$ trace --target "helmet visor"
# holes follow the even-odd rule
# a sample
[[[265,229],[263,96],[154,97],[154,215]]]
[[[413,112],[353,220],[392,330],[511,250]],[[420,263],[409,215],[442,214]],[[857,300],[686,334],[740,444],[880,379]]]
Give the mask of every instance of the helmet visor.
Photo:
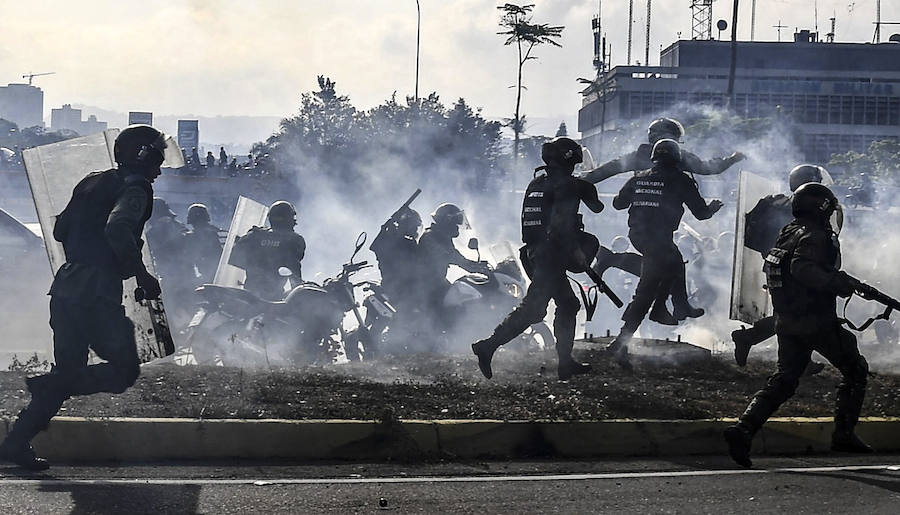
[[[162,132],[159,137],[150,147],[161,152],[164,158],[163,163],[159,166],[162,168],[180,168],[185,166],[185,160],[180,148],[173,137]]]

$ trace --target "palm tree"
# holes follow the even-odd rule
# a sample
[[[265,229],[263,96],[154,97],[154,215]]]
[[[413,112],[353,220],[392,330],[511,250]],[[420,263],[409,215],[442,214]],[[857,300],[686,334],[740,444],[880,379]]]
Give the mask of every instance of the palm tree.
[[[520,115],[522,91],[524,87],[522,83],[522,72],[524,64],[529,60],[538,58],[531,55],[533,48],[539,45],[548,44],[558,47],[562,46],[553,38],[559,38],[564,27],[545,24],[536,24],[531,22],[534,4],[519,5],[507,3],[497,8],[503,13],[499,25],[506,30],[497,33],[508,37],[503,44],[506,46],[516,44],[518,53],[518,68],[516,104],[514,117],[509,123],[514,132],[514,159],[518,160],[520,135],[524,130],[524,116]]]

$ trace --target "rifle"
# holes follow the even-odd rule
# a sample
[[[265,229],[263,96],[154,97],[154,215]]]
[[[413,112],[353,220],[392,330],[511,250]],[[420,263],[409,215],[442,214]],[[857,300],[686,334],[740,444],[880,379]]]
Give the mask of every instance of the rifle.
[[[588,268],[586,272],[589,277],[594,281],[599,291],[606,295],[617,308],[621,308],[624,304],[622,300],[614,293],[608,285],[592,268]]]
[[[900,310],[900,301],[884,293],[872,286],[865,283],[854,277],[847,275],[855,294],[864,299],[877,302],[885,306],[885,310],[880,315],[868,319],[865,323],[858,327],[845,318],[841,320],[846,323],[850,328],[856,331],[863,331],[868,328],[871,324],[878,320],[888,320],[893,310]]]
[[[409,207],[414,200],[419,196],[422,191],[419,187],[415,191],[398,210],[394,212],[388,220],[388,224],[389,222],[398,220],[405,210],[409,209]]]

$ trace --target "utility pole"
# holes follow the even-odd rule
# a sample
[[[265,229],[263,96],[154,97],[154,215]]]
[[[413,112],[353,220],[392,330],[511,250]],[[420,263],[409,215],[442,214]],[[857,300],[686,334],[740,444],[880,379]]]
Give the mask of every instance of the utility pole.
[[[778,24],[772,27],[777,29],[778,38],[778,42],[781,42],[781,29],[783,28],[787,28],[787,26],[782,25],[782,23],[780,19],[779,18]]]
[[[755,36],[756,14],[756,10],[757,0],[752,0],[751,11],[751,23],[750,40],[755,42]]]
[[[645,66],[650,66],[649,57],[650,50],[651,28],[651,0],[647,0],[647,7],[646,30],[645,57]]]
[[[836,16],[835,18],[834,16],[830,18],[831,28],[830,32],[826,35],[826,41],[829,43],[834,43],[835,38],[835,34]]]
[[[880,43],[880,38],[881,16],[881,0],[876,0],[876,15],[875,28],[874,39],[873,37],[875,43]]]
[[[734,86],[736,69],[737,49],[737,34],[738,12],[739,0],[733,0],[733,9],[731,47],[731,49],[728,89],[727,93],[729,106],[734,106]]]
[[[633,0],[629,0],[628,22],[627,39],[627,60],[627,65],[631,65],[631,55],[633,36]]]
[[[419,0],[416,0],[417,12],[417,27],[416,50],[416,61],[415,84],[415,98],[417,104],[419,100],[419,66],[420,44],[421,15],[420,4]]]

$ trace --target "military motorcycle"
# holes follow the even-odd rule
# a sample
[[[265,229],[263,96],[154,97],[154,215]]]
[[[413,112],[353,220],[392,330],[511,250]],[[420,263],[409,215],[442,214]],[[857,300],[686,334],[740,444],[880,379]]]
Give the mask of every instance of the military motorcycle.
[[[367,233],[361,233],[349,262],[343,265],[340,273],[322,283],[306,282],[294,287],[282,301],[266,301],[243,289],[207,284],[195,290],[201,299],[200,307],[188,326],[186,337],[197,364],[280,366],[331,363],[347,348],[347,354],[361,355],[371,348],[365,327],[359,327],[352,332],[345,330],[343,326],[345,315],[352,312],[360,325],[363,321],[354,297],[355,284],[351,283],[351,277],[362,269],[372,266],[365,261],[354,263],[355,258],[365,242]],[[288,276],[291,271],[285,268],[282,275]]]
[[[490,252],[497,264],[491,267],[484,273],[466,274],[454,281],[444,297],[443,304],[446,314],[451,321],[451,326],[445,332],[448,344],[452,350],[467,351],[470,343],[489,334],[524,298],[528,284],[523,270],[510,243],[506,242],[491,247]],[[518,345],[530,349],[544,349],[551,348],[553,341],[553,333],[547,324],[543,321],[533,325],[515,341],[509,343],[513,346]],[[471,238],[467,246],[478,253],[477,261],[481,261],[481,254],[477,238]]]
[[[451,284],[442,301],[443,312],[439,314],[440,320],[437,324],[425,313],[397,313],[389,298],[385,296],[376,283],[369,283],[366,288],[372,293],[362,302],[366,311],[365,324],[376,347],[382,347],[385,352],[395,353],[423,351],[435,352],[469,352],[469,343],[490,333],[498,323],[516,307],[525,295],[527,284],[523,270],[510,243],[506,242],[492,247],[491,252],[497,263],[483,273],[468,274],[458,278]],[[519,339],[509,344],[536,349],[549,348],[553,341],[553,334],[547,323],[541,322],[532,326]],[[481,260],[477,239],[471,238],[468,247],[477,251]]]

